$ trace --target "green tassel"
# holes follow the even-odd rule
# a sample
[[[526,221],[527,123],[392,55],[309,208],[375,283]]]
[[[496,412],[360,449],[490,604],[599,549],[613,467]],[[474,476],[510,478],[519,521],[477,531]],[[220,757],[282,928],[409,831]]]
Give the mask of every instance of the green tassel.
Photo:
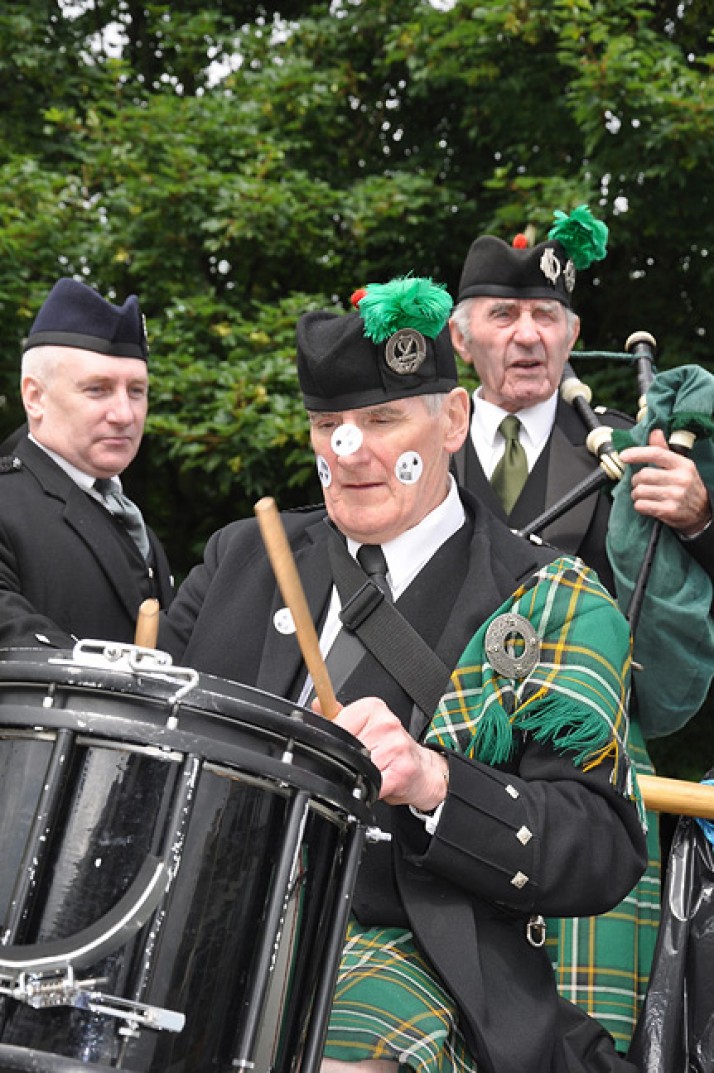
[[[378,345],[403,328],[413,328],[429,338],[435,338],[446,324],[453,305],[453,300],[442,284],[434,284],[430,278],[406,276],[395,279],[385,284],[368,284],[365,295],[359,300],[358,309],[364,321],[364,334]]]
[[[514,749],[514,740],[512,718],[508,715],[500,704],[492,703],[480,718],[476,749],[476,759],[488,764],[493,765],[506,762],[510,759]]]
[[[612,429],[612,444],[616,451],[620,451],[630,447],[635,446],[635,441],[630,431],[623,429]]]
[[[551,693],[544,695],[538,690],[538,706],[531,709],[528,703],[518,712],[515,725],[530,734],[541,743],[549,743],[557,752],[570,754],[576,766],[583,767],[589,762],[597,762],[598,757],[613,741],[611,729],[601,717],[586,706],[577,705],[572,696],[564,697]]]

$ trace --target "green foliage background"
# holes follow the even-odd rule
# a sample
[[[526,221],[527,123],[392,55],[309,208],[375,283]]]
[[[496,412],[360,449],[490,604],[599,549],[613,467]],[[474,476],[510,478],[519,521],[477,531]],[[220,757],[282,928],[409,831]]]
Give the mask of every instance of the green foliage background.
[[[10,433],[22,419],[16,388],[21,341],[50,286],[60,275],[76,275],[121,302],[132,291],[140,296],[151,338],[152,405],[145,444],[128,481],[163,538],[179,575],[195,562],[209,533],[269,493],[284,507],[318,499],[294,368],[294,320],[308,308],[344,308],[354,287],[412,270],[456,287],[463,257],[473,237],[488,230],[507,239],[530,223],[542,239],[556,210],[586,202],[611,228],[609,256],[580,278],[576,293],[585,349],[620,351],[630,332],[645,328],[659,339],[659,368],[712,360],[714,272],[714,108],[711,7],[707,0],[491,0],[336,0],[332,3],[117,0],[9,0],[0,11],[0,321],[2,336],[0,434]],[[610,359],[578,367],[597,400],[633,412],[638,392],[630,367]],[[702,732],[714,763],[710,717]],[[667,740],[665,766],[677,743]],[[676,763],[688,765],[689,746]]]

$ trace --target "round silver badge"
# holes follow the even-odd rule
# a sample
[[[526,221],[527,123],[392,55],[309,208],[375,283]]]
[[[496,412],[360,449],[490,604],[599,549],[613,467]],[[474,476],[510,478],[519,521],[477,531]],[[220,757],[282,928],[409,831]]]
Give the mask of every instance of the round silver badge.
[[[540,639],[531,622],[523,616],[513,613],[504,613],[492,621],[487,630],[485,640],[486,658],[497,673],[509,678],[526,678],[538,663],[540,656]]]
[[[416,372],[422,366],[427,354],[427,347],[425,337],[415,329],[404,328],[399,330],[388,339],[385,349],[385,359],[388,366],[397,374],[404,375]]]

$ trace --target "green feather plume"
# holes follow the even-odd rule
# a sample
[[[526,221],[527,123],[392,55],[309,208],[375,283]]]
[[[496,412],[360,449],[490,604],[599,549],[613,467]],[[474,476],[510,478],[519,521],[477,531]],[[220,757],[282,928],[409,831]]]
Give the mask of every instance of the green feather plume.
[[[586,269],[596,260],[602,260],[607,254],[608,226],[593,216],[587,205],[583,204],[574,209],[569,215],[560,210],[555,210],[554,215],[556,222],[548,233],[548,238],[559,241],[572,261],[576,270]]]
[[[364,334],[377,344],[383,342],[401,328],[413,328],[429,338],[435,338],[446,324],[453,305],[453,300],[442,284],[434,284],[430,278],[406,276],[394,279],[385,284],[369,284],[357,307],[364,322]]]

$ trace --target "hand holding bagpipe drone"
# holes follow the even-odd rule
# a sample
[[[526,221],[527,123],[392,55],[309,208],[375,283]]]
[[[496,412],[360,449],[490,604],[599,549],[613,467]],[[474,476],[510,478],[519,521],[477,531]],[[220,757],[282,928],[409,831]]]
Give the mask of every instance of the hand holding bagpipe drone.
[[[712,580],[691,555],[678,535],[660,520],[636,511],[632,498],[632,477],[643,466],[627,466],[618,453],[627,447],[647,445],[653,429],[661,429],[672,452],[692,456],[705,485],[714,485],[714,449],[711,440],[714,429],[714,376],[697,365],[685,365],[657,374],[655,368],[656,342],[648,332],[636,332],[625,342],[625,353],[577,351],[572,357],[626,359],[636,365],[639,394],[637,424],[630,430],[608,428],[591,407],[591,390],[579,380],[570,363],[565,364],[560,390],[562,398],[578,413],[588,431],[586,445],[599,462],[598,468],[519,532],[526,536],[540,534],[547,526],[590,495],[608,488],[613,500],[606,545],[615,580],[617,599],[633,631],[639,720],[646,737],[664,736],[682,727],[702,706],[714,676],[714,624],[711,616]],[[585,267],[604,256],[607,229],[582,206],[569,216],[556,212],[559,221],[548,236],[559,239],[578,268]]]

